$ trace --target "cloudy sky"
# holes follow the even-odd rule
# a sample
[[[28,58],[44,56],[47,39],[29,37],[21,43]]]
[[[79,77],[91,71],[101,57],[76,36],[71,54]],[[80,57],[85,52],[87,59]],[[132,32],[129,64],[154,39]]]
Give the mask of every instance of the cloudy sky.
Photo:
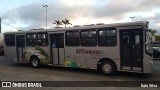
[[[53,28],[56,26],[52,24],[55,20],[61,20],[65,18],[69,19],[72,24],[75,25],[93,24],[100,23],[108,23],[131,22],[131,18],[129,17],[135,17],[132,21],[137,21],[146,20],[150,22],[150,28],[156,29],[160,31],[160,0],[0,0],[0,16],[2,19],[2,32],[12,31],[17,30],[26,30],[36,28],[45,28],[46,22],[45,24],[46,18],[45,20],[46,14],[46,8],[42,7],[42,5],[48,5],[47,11],[49,12],[47,13],[48,19],[48,28]]]

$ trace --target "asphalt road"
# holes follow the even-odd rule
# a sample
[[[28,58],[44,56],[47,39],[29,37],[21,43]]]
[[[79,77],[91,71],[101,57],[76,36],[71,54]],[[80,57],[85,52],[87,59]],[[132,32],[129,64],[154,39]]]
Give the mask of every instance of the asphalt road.
[[[159,60],[155,60],[154,63],[154,69],[153,73],[149,74],[142,74],[132,73],[122,72],[118,72],[116,76],[105,76],[99,73],[95,70],[81,69],[65,68],[61,67],[45,66],[43,66],[40,68],[32,68],[30,65],[26,64],[18,64],[12,61],[8,61],[3,58],[5,57],[0,56],[0,81],[160,81],[160,62]],[[158,90],[158,88],[153,88],[156,90],[156,89]],[[148,88],[149,89],[144,89],[146,90],[150,89]],[[105,87],[101,88],[104,89],[104,88]],[[124,89],[119,89],[122,90]],[[76,88],[78,88],[77,86]],[[137,90],[136,88],[135,90]]]

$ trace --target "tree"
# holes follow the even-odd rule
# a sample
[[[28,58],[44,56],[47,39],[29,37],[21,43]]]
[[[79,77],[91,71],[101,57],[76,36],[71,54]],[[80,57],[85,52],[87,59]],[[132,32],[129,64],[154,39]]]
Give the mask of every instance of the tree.
[[[155,38],[156,42],[160,42],[160,35],[156,35]]]
[[[150,29],[153,36],[155,36],[157,34],[157,30],[155,29]]]
[[[56,26],[58,27],[63,24],[62,23],[60,20],[56,20],[52,23],[54,24],[58,25]]]
[[[68,24],[72,25],[70,22],[70,21],[65,18],[66,19],[62,20],[62,22],[65,26],[66,29],[66,25],[70,25]]]
[[[156,29],[150,29],[153,36],[154,38],[155,36],[155,41],[158,42],[160,42],[160,36],[157,31]]]

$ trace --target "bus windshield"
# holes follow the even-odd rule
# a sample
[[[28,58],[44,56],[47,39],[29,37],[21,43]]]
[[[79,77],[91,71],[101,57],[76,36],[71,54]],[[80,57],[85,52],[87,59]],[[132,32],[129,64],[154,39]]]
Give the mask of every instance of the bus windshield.
[[[146,30],[146,41],[145,46],[146,52],[148,55],[152,55],[153,54],[152,43],[152,35],[150,31],[151,30]]]

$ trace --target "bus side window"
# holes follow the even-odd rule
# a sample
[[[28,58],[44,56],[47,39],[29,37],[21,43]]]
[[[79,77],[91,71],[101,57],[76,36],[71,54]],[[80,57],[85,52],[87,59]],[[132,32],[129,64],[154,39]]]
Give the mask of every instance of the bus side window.
[[[81,31],[81,45],[84,46],[96,46],[97,44],[97,37],[96,30],[84,30],[86,31]]]
[[[36,41],[37,41],[36,37],[37,37],[35,33],[30,33],[26,34],[26,45],[29,46],[36,46]]]
[[[79,36],[80,38],[79,31],[67,31],[65,34],[66,39],[65,42],[66,46],[79,46],[80,42]]]
[[[48,44],[48,35],[49,34],[45,33],[40,32],[42,33],[37,33],[37,45],[40,46],[47,46]]]
[[[5,42],[6,46],[15,46],[15,35],[13,34],[8,34],[6,35],[5,36]]]
[[[116,29],[114,28],[107,28],[103,29],[100,29],[98,33],[99,37],[98,38],[98,45],[101,46],[115,46],[117,41],[116,37],[117,33],[116,35]]]

